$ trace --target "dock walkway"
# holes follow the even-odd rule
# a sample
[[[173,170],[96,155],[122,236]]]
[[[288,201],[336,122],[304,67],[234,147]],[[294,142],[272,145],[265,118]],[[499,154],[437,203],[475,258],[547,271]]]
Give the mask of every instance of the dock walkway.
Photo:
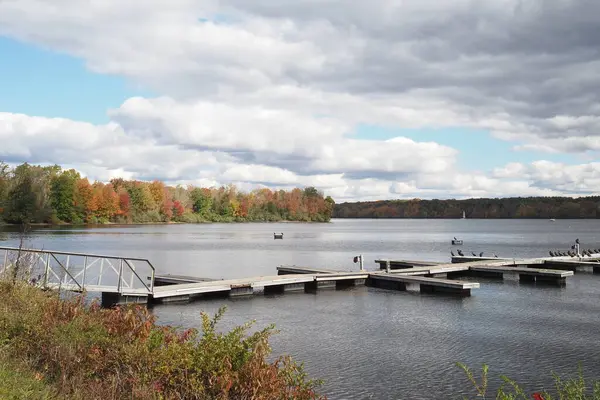
[[[462,276],[470,276],[492,278],[499,278],[503,279],[505,274],[518,274],[520,281],[525,282],[531,282],[548,283],[560,285],[565,284],[567,277],[573,275],[573,271],[537,268],[530,266],[540,265],[544,265],[544,259],[513,259],[505,261],[495,258],[478,261],[473,261],[457,263],[443,264],[427,267],[419,267],[394,270],[390,271],[390,275],[416,276],[456,278]]]
[[[300,291],[312,293],[326,287],[341,289],[359,285],[394,290],[406,290],[408,285],[418,285],[421,292],[434,293],[447,293],[469,297],[471,290],[481,287],[478,282],[455,280],[461,276],[471,276],[503,279],[507,274],[518,275],[521,282],[551,283],[562,286],[577,268],[585,267],[600,272],[600,263],[590,260],[558,258],[510,259],[475,257],[452,257],[451,263],[405,260],[376,260],[381,269],[374,271],[363,270],[362,257],[359,271],[348,271],[289,265],[278,266],[276,275],[220,280],[171,274],[157,275],[154,267],[147,259],[5,247],[0,247],[0,274],[7,272],[21,261],[26,260],[32,284],[45,288],[83,292],[101,292],[102,304],[141,303],[149,304],[158,302],[189,301],[196,298],[249,296],[259,294],[280,294],[290,291]],[[556,265],[557,269],[537,268]]]
[[[277,275],[213,281],[160,286],[156,286],[151,297],[151,301],[188,301],[195,298],[207,295],[224,297],[245,296],[261,293],[268,294],[283,293],[290,290],[303,290],[307,292],[316,290],[321,282],[332,282],[338,287],[345,287],[362,283],[368,278],[368,273],[340,272],[333,272],[329,273],[317,273]]]

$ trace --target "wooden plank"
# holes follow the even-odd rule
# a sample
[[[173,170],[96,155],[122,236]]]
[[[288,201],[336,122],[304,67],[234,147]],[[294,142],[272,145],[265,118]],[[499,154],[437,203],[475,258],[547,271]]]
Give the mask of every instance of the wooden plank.
[[[407,276],[430,275],[441,274],[451,272],[467,271],[469,268],[469,266],[461,265],[449,265],[451,266],[428,267],[419,267],[411,268],[396,270],[391,270],[389,274],[395,274]]]
[[[297,274],[310,274],[329,273],[333,273],[342,272],[344,271],[339,271],[326,269],[306,267],[302,266],[296,266],[282,265],[277,267],[277,272],[283,272]]]
[[[588,261],[589,260],[584,261],[579,259],[564,260],[552,259],[547,259],[543,262],[546,264],[562,265],[569,266],[581,266],[596,267],[600,266],[600,262]]]
[[[215,279],[207,278],[203,278],[190,276],[167,274],[162,275],[156,275],[154,282],[155,286],[166,284],[194,283],[201,282],[212,281]]]
[[[479,282],[470,282],[454,280],[436,278],[419,276],[393,275],[381,273],[372,273],[369,279],[376,279],[408,283],[423,284],[434,286],[444,287],[456,289],[470,289],[479,288],[480,286]]]
[[[321,274],[315,275],[314,280],[318,282],[323,281],[335,281],[348,280],[367,279],[370,274],[368,273],[339,273],[337,274]]]
[[[162,298],[187,294],[198,294],[225,291],[229,291],[233,288],[246,287],[261,287],[275,285],[310,282],[314,281],[314,275],[301,274],[297,275],[285,275],[265,276],[257,277],[214,281],[183,284],[171,285],[155,287],[153,297],[156,298]]]
[[[152,296],[153,298],[158,299],[181,296],[183,295],[200,294],[206,293],[227,292],[231,290],[231,286],[227,285],[198,286],[194,287],[187,287],[183,288],[177,287],[182,285],[169,285],[164,288],[170,288],[170,290],[159,291],[155,290]]]
[[[471,256],[465,255],[467,256],[451,256],[451,262],[454,263],[461,263],[479,261],[511,261],[515,260],[511,258],[487,257]]]
[[[376,259],[374,262],[380,264],[380,268],[385,269],[387,261],[391,262],[390,263],[390,267],[403,268],[420,267],[424,267],[444,264],[443,262],[429,261],[405,260],[398,260]]]
[[[571,271],[569,271],[546,269],[535,268],[519,267],[510,267],[488,266],[472,266],[468,269],[475,271],[495,272],[504,273],[518,273],[531,275],[538,276],[548,276],[564,278],[568,276],[572,276],[575,274]]]

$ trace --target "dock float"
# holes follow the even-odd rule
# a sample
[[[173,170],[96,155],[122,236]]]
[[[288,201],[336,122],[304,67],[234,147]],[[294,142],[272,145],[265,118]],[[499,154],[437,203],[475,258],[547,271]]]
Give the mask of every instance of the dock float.
[[[278,275],[297,274],[329,274],[333,273],[344,272],[344,271],[333,270],[308,267],[291,265],[282,265],[277,267]]]
[[[554,269],[562,270],[566,270],[575,272],[579,272],[591,269],[594,274],[600,274],[600,261],[586,261],[575,259],[576,260],[570,259],[571,260],[563,259],[546,259],[544,262],[545,265]]]
[[[435,278],[420,276],[411,276],[395,274],[377,273],[369,275],[369,286],[385,289],[400,290],[406,290],[407,284],[419,284],[421,293],[443,293],[457,295],[463,297],[467,297],[471,295],[471,289],[480,288],[479,282],[469,282],[454,280]]]
[[[413,275],[414,270],[406,269],[398,270],[394,272],[403,272],[396,274],[381,272],[367,272],[368,277],[364,283],[366,286],[384,289],[405,291],[408,284],[419,284],[420,291],[424,293],[435,293],[454,294],[463,297],[471,295],[471,289],[480,288],[479,283],[475,282],[468,282],[430,277],[428,273],[430,270],[434,270],[438,267],[420,267],[414,269],[419,271]],[[309,274],[313,273],[314,268],[300,267],[281,266],[277,268],[279,273],[286,273],[290,271]],[[463,271],[469,268],[452,266],[448,268],[454,271],[458,270]],[[319,279],[328,280],[327,275],[320,275]]]
[[[161,286],[155,287],[150,302],[158,302],[189,301],[195,298],[204,297],[228,297],[247,296],[257,294],[279,294],[288,291],[302,290],[306,292],[315,292],[322,282],[329,282],[340,288],[363,284],[368,277],[368,273],[340,272],[338,273],[312,274],[294,274],[257,277],[192,283]]]
[[[387,267],[387,262],[390,261],[390,269],[394,270],[397,269],[401,269],[417,267],[424,267],[436,265],[445,264],[442,262],[426,261],[404,260],[396,260],[376,259],[375,262],[379,264],[381,270],[385,270]]]
[[[492,261],[475,261],[460,263],[454,263],[429,267],[421,267],[391,271],[389,275],[416,276],[454,278],[464,276],[469,276],[489,278],[497,278],[504,279],[504,275],[518,275],[521,282],[531,282],[555,284],[561,286],[566,284],[566,278],[573,275],[572,271],[528,267],[535,264],[539,260],[513,260],[514,264],[507,265],[507,262],[497,260],[496,258]]]
[[[571,271],[566,271],[550,269],[545,269],[525,267],[515,267],[471,266],[469,269],[469,276],[478,276],[492,278],[498,278],[503,279],[505,274],[518,274],[520,282],[531,283],[544,283],[562,286],[566,284],[566,278],[575,274]]]
[[[203,278],[188,276],[178,275],[166,274],[164,275],[155,275],[154,282],[154,286],[161,286],[177,284],[192,283],[204,282],[208,281],[212,281],[215,279],[207,278]]]

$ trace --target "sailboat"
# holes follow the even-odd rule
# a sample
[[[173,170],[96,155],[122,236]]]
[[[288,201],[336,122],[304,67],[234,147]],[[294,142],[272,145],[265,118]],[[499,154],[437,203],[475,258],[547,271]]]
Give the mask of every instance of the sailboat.
[[[463,209],[462,218],[462,219],[466,219],[466,215],[464,210]]]

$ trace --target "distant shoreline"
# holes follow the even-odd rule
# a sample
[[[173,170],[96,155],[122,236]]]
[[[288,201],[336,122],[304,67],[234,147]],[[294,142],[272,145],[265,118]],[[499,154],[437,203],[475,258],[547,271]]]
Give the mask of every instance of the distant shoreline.
[[[135,226],[168,225],[198,225],[221,224],[247,224],[251,223],[270,224],[284,223],[285,224],[327,224],[332,221],[305,221],[283,220],[281,221],[216,221],[194,222],[178,222],[174,221],[164,222],[146,222],[124,223],[114,223],[114,222],[90,224],[56,223],[31,223],[27,226],[34,227],[86,227]],[[23,224],[15,224],[0,222],[0,227],[19,227]]]
[[[458,200],[423,200],[419,199],[403,200],[386,200],[335,204],[331,218],[338,218],[401,219],[405,218],[420,219],[460,219],[464,216],[468,219],[591,219],[600,219],[600,196],[590,196],[577,198],[561,197],[529,197],[485,198]]]

